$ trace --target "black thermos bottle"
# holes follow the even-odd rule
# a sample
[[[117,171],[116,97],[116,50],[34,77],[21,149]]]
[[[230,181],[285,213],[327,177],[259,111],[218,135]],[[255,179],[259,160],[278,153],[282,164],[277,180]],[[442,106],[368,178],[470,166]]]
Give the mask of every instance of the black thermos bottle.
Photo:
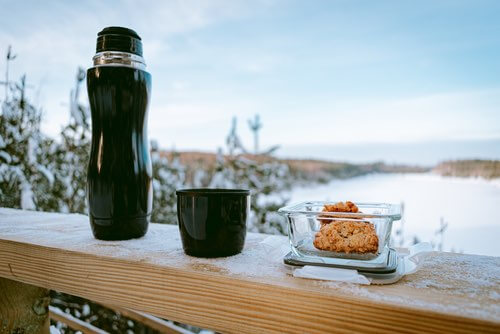
[[[120,27],[108,27],[98,33],[96,54],[93,58],[93,67],[87,70],[87,87],[91,110],[92,128],[92,136],[91,151],[88,169],[87,189],[90,221],[93,233],[97,239],[108,240],[121,240],[141,237],[146,234],[152,209],[152,169],[147,131],[148,106],[151,92],[151,75],[145,71],[145,64],[142,54],[142,40],[134,30]]]

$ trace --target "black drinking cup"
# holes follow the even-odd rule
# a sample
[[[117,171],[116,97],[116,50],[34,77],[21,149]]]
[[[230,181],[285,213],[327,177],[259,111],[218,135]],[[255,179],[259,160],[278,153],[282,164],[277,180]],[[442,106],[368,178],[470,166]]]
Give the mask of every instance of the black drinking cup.
[[[246,234],[246,223],[250,207],[250,191],[241,189],[187,189],[177,190],[177,211],[179,226],[183,247],[186,254],[199,257],[217,257],[228,256],[240,253],[243,248]]]

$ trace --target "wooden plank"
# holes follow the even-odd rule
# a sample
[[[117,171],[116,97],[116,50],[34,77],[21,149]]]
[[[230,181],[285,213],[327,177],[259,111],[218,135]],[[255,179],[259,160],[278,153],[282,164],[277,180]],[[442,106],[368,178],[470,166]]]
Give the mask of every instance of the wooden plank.
[[[138,322],[161,333],[170,334],[194,334],[194,333],[176,325],[172,323],[143,312],[133,310],[112,305],[108,305],[104,304],[104,306],[118,312],[122,315]]]
[[[105,242],[92,238],[87,216],[78,215],[43,214],[0,208],[0,276],[84,297],[100,302],[137,310],[168,319],[224,332],[251,333],[273,332],[320,333],[335,331],[342,332],[384,332],[393,331],[413,333],[461,333],[474,331],[498,333],[500,329],[500,258],[444,253],[435,253],[418,273],[410,275],[397,284],[386,286],[360,286],[350,284],[292,278],[279,257],[273,257],[260,242],[267,236],[249,233],[243,253],[236,256],[218,259],[200,259],[184,255],[176,226],[152,224],[148,233],[144,238],[134,240]],[[277,237],[279,242],[286,244],[288,239]]]
[[[8,279],[0,278],[0,334],[23,333],[49,333],[49,325],[48,308],[50,300],[49,294],[49,290]]]
[[[107,334],[109,333],[96,327],[91,324],[74,317],[70,314],[65,313],[60,309],[56,307],[50,306],[49,309],[50,319],[61,322],[65,324],[72,329],[80,331],[85,334]]]

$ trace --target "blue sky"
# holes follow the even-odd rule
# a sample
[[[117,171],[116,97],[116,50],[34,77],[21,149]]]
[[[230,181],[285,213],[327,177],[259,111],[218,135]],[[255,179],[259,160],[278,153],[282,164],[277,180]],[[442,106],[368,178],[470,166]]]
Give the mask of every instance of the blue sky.
[[[222,145],[233,116],[238,116],[240,135],[250,147],[253,139],[246,123],[255,113],[259,113],[264,124],[261,134],[263,146],[281,144],[285,152],[307,156],[309,146],[359,145],[393,143],[427,143],[435,141],[500,140],[500,2],[492,1],[151,1],[87,1],[72,2],[0,0],[3,15],[0,21],[0,51],[5,52],[10,43],[18,55],[11,70],[15,77],[27,72],[29,82],[41,90],[32,90],[33,98],[45,109],[44,131],[54,136],[68,119],[67,102],[77,66],[89,67],[95,48],[96,33],[105,26],[120,25],[134,28],[143,38],[145,58],[153,78],[153,93],[150,111],[150,138],[156,138],[164,148],[213,150]],[[0,67],[3,71],[5,62],[2,57]]]

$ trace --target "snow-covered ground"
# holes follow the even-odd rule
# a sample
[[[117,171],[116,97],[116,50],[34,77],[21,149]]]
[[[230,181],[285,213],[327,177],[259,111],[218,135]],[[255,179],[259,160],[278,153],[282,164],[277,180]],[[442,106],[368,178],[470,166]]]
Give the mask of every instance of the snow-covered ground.
[[[448,227],[444,234],[443,249],[447,251],[451,250],[474,254],[500,256],[500,243],[498,239],[500,235],[500,182],[477,179],[446,178],[431,174],[374,174],[345,180],[335,180],[325,185],[295,188],[290,195],[291,203],[309,200],[337,200],[372,201],[397,203],[405,202],[405,211],[404,234],[408,244],[415,235],[422,241],[433,241],[437,243],[440,239],[436,232],[440,225],[441,216],[448,223]],[[397,222],[394,229],[399,227]]]

